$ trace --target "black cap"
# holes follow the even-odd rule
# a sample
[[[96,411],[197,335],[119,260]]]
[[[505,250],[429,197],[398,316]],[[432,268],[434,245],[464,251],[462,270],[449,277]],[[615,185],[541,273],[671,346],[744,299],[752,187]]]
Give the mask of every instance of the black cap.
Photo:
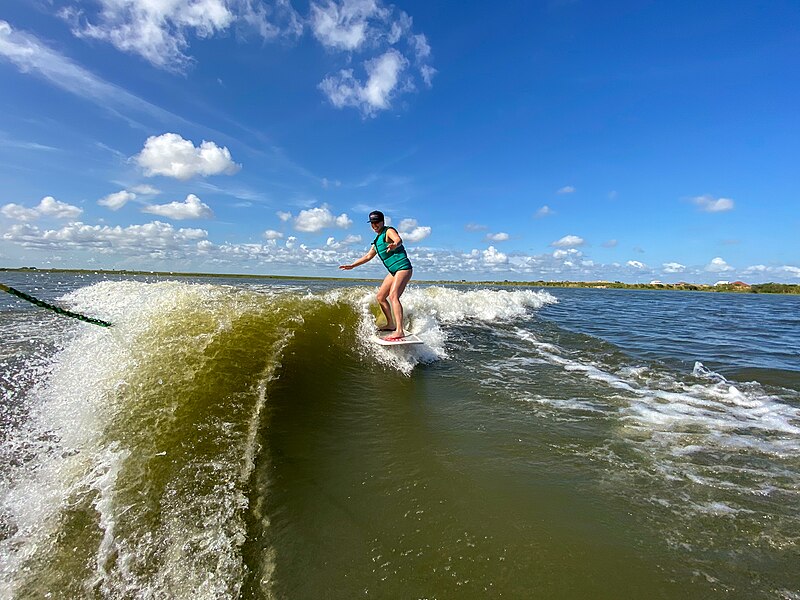
[[[382,222],[386,219],[384,219],[384,214],[380,211],[374,211],[369,214],[369,222],[371,223],[375,223]]]

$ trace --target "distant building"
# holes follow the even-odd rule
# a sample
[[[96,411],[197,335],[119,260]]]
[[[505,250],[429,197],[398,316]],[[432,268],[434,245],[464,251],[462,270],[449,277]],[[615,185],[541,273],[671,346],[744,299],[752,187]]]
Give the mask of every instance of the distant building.
[[[659,280],[652,280],[650,283],[650,285],[663,285],[663,282]]]
[[[715,286],[730,285],[730,282],[725,280],[720,280],[722,281],[718,281],[714,284]]]

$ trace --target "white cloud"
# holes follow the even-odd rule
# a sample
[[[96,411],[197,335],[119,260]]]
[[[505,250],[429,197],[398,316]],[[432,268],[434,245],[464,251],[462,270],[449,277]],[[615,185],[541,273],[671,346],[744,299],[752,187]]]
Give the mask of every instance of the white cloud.
[[[174,0],[164,1],[140,0],[97,0],[100,10],[94,15],[88,16],[84,7],[80,5],[62,10],[60,15],[71,23],[73,35],[109,42],[121,51],[139,55],[157,67],[174,71],[181,71],[192,62],[185,53],[191,36],[206,38],[225,32],[235,23],[248,25],[267,40],[283,35],[298,35],[302,29],[298,15],[287,1],[277,1],[269,10],[262,4],[253,0]]]
[[[26,222],[36,220],[43,217],[49,217],[59,219],[70,219],[77,218],[83,211],[81,208],[62,202],[56,200],[51,196],[47,196],[42,199],[38,205],[32,208],[27,208],[21,205],[11,203],[0,207],[0,214],[10,219]]]
[[[612,239],[603,243],[602,246],[608,248],[614,248],[618,246],[618,240],[614,239]]]
[[[82,213],[83,209],[71,205],[64,202],[60,202],[51,196],[45,196],[36,208],[41,215],[51,217],[58,219],[73,219]]]
[[[288,249],[292,249],[296,246],[297,238],[294,236],[289,236],[284,246]]]
[[[430,236],[433,228],[426,226],[417,226],[416,220],[411,219],[407,219],[402,221],[398,230],[404,242],[417,243]]]
[[[510,239],[510,234],[503,232],[499,232],[492,234],[486,234],[486,240],[488,241],[499,242],[506,241]]]
[[[567,248],[581,246],[585,243],[584,239],[578,236],[572,235],[567,235],[556,241],[551,244],[552,247]]]
[[[328,48],[349,51],[358,50],[367,40],[371,32],[369,20],[374,17],[386,17],[386,9],[381,10],[375,0],[343,0],[339,3],[330,0],[324,5],[312,1],[309,21],[313,34],[322,45]]]
[[[294,220],[294,227],[297,231],[308,232],[318,232],[325,228],[334,227],[347,228],[353,223],[346,213],[335,217],[326,206],[304,210],[303,209]]]
[[[488,226],[480,224],[472,223],[467,223],[469,224],[465,225],[465,230],[468,231],[474,232],[487,230]]]
[[[135,193],[124,190],[110,194],[98,200],[97,204],[108,208],[115,211],[123,207],[127,202],[136,198],[137,197]]]
[[[554,259],[559,260],[578,258],[582,256],[582,253],[578,250],[574,248],[565,249],[558,249],[553,252],[552,255]]]
[[[346,229],[352,225],[352,221],[346,213],[344,213],[335,218],[335,222],[336,226],[342,228]]]
[[[276,214],[281,221],[283,222],[287,222],[292,218],[292,214],[289,212],[282,211],[278,211]]]
[[[283,239],[284,234],[278,231],[274,230],[266,230],[263,235],[265,239],[270,240],[274,240]]]
[[[431,56],[431,49],[424,34],[412,35],[412,46],[414,50],[417,61],[422,61]]]
[[[213,213],[209,206],[204,203],[194,194],[189,194],[184,202],[175,202],[159,205],[151,205],[142,209],[143,212],[157,215],[175,220],[200,219],[208,219],[213,218]]]
[[[397,228],[404,242],[416,243],[428,237],[432,231],[431,227],[420,227],[416,219],[403,219],[399,224]]]
[[[730,265],[728,265],[724,259],[720,257],[714,257],[710,262],[705,268],[706,271],[715,273],[726,272],[734,270]]]
[[[557,194],[570,194],[575,192],[576,188],[568,185],[563,187],[558,190],[557,189]]]
[[[489,265],[493,265],[504,264],[508,262],[508,258],[507,255],[497,250],[493,246],[489,246],[486,250],[483,251],[482,255],[484,263]]]
[[[437,71],[430,64],[432,50],[425,34],[415,34],[412,29],[413,21],[409,15],[391,5],[387,6],[379,0],[326,0],[322,2],[312,2],[310,8],[309,25],[315,38],[328,50],[348,53],[348,64],[353,53],[367,51],[373,52],[373,58],[363,62],[367,75],[366,84],[357,76],[352,68],[343,69],[324,78],[318,87],[336,108],[353,107],[359,109],[364,116],[374,116],[380,111],[390,108],[392,99],[397,93],[416,91],[415,76],[409,68],[413,64],[419,77],[428,89]]]
[[[428,88],[432,87],[432,81],[434,76],[438,71],[434,68],[428,65],[424,65],[420,67],[420,72],[424,82]]]
[[[141,185],[134,186],[130,188],[130,191],[135,192],[133,193],[149,196],[157,195],[161,193],[161,191],[153,186],[146,184],[139,184]]]
[[[191,141],[183,139],[180,135],[173,133],[166,133],[159,136],[151,136],[146,140],[143,150],[135,158],[147,176],[163,175],[181,180],[186,180],[196,176],[206,176],[222,174],[232,174],[238,171],[241,167],[232,161],[230,151],[225,147],[220,148],[213,142],[203,141],[199,147],[195,147]]]
[[[791,265],[773,266],[768,266],[760,264],[747,267],[742,273],[745,275],[767,275],[772,278],[779,280],[785,277],[800,278],[800,267]]]
[[[365,84],[356,79],[352,69],[341,70],[338,75],[326,77],[319,85],[320,89],[325,93],[331,103],[337,108],[352,107],[358,108],[364,116],[374,116],[378,111],[390,108],[390,100],[399,82],[400,74],[408,64],[407,60],[401,53],[394,49],[390,49],[383,55],[364,63],[368,78]]]
[[[642,270],[648,268],[645,264],[640,261],[632,260],[630,260],[626,262],[627,267],[628,266],[637,269]]]
[[[665,273],[681,273],[686,270],[686,266],[676,262],[670,262],[666,263],[663,263],[662,267]]]
[[[40,214],[33,208],[27,208],[21,205],[14,203],[10,203],[0,207],[0,213],[7,218],[18,221],[33,221],[39,218]]]
[[[715,198],[709,195],[704,195],[693,198],[693,202],[699,206],[702,211],[709,212],[723,212],[731,210],[734,208],[734,202],[732,199],[724,198]]]
[[[353,235],[348,235],[345,239],[338,243],[333,236],[328,237],[325,244],[327,248],[332,249],[341,249],[355,243],[361,242],[361,236]]]
[[[197,243],[207,238],[207,231],[199,229],[175,229],[169,224],[155,221],[142,225],[132,225],[128,227],[89,225],[78,222],[69,224],[61,229],[44,230],[28,224],[16,225],[3,235],[3,239],[30,248],[36,248],[49,251],[80,250],[89,250],[106,254],[119,254],[165,258],[185,258],[187,245],[193,250]]]
[[[544,205],[536,212],[535,217],[538,218],[542,218],[556,214],[548,205]]]

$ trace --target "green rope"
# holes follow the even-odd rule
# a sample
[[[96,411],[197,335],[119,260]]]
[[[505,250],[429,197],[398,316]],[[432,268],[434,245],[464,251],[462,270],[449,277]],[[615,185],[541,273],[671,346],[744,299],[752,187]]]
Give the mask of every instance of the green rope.
[[[20,298],[41,307],[52,311],[58,314],[70,317],[89,323],[104,327],[112,327],[111,323],[66,310],[56,306],[47,303],[18,290],[0,283],[0,290]]]

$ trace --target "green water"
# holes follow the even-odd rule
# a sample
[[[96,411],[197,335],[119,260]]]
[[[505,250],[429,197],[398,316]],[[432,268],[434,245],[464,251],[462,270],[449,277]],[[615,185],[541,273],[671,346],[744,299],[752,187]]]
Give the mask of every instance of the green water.
[[[257,565],[268,548],[274,552],[272,573],[256,572],[249,589],[255,591],[265,585],[278,597],[304,598],[397,597],[642,597],[700,597],[709,586],[674,582],[669,553],[658,550],[657,533],[642,531],[625,507],[602,497],[592,465],[577,465],[554,454],[549,445],[576,431],[552,432],[552,423],[531,421],[531,412],[512,404],[486,404],[484,394],[455,363],[425,367],[409,378],[387,371],[368,371],[357,360],[344,364],[331,360],[292,363],[292,368],[283,370],[275,394],[266,441],[271,450],[271,462],[258,466],[260,486],[269,491],[265,511],[270,526],[262,544],[247,545],[248,562]],[[311,357],[317,335],[296,339],[298,355]],[[602,434],[588,430],[582,434],[588,439]]]
[[[2,322],[15,341],[2,353],[4,435],[0,522],[0,596],[12,598],[651,598],[799,598],[800,392],[754,380],[731,381],[703,367],[645,358],[580,330],[594,327],[572,315],[553,320],[568,301],[523,291],[411,288],[405,297],[411,328],[427,342],[423,349],[386,349],[369,342],[375,312],[369,288],[282,289],[177,283],[108,282],[79,289],[62,302],[116,322],[112,331],[78,325],[53,331],[52,322],[13,307]],[[653,301],[632,296],[627,305],[646,320]],[[794,370],[771,369],[766,381],[794,381]],[[611,312],[602,326],[620,336],[637,334],[614,328]],[[787,316],[776,309],[774,318],[791,330]],[[25,347],[26,335],[42,340],[39,346]],[[791,356],[784,353],[774,360],[792,367]],[[661,352],[661,337],[647,351]]]

